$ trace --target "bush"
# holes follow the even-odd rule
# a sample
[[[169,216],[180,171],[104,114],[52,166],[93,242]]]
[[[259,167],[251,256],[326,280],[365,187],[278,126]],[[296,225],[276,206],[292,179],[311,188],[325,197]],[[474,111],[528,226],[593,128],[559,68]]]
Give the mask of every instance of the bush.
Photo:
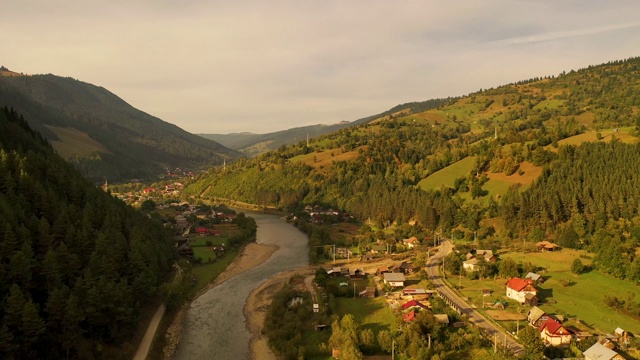
[[[582,262],[579,258],[576,258],[573,262],[571,267],[571,271],[575,274],[579,274],[583,272],[584,268],[584,264]]]

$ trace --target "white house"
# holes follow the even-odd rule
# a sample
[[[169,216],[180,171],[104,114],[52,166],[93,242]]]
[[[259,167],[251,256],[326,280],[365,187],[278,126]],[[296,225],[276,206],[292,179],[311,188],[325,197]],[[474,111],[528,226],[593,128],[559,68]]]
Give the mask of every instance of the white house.
[[[403,239],[403,243],[408,249],[412,249],[416,246],[420,244],[419,239],[418,241],[417,237],[411,237],[407,239]]]
[[[557,321],[555,319],[549,318],[546,322],[541,325],[539,329],[542,340],[546,343],[552,346],[566,345],[570,343],[573,336],[572,332],[570,331]]]
[[[392,287],[404,287],[405,277],[403,273],[384,273],[383,276],[383,280],[385,284],[389,284]]]
[[[529,279],[522,279],[515,277],[506,282],[506,296],[517,301],[522,304],[537,305],[537,294],[538,290],[533,286],[533,280]]]

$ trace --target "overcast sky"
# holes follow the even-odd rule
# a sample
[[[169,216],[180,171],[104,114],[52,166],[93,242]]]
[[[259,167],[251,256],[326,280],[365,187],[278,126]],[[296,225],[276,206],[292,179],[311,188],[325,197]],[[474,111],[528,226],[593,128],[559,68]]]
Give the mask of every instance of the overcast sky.
[[[612,60],[640,56],[640,0],[552,0],[528,1],[486,0],[450,1],[328,0],[256,1],[128,0],[2,0],[0,15],[0,65],[25,74],[50,73],[74,78],[107,88],[135,107],[193,133],[271,132],[305,125],[353,120],[384,111],[400,103],[454,96],[538,76],[550,75]]]

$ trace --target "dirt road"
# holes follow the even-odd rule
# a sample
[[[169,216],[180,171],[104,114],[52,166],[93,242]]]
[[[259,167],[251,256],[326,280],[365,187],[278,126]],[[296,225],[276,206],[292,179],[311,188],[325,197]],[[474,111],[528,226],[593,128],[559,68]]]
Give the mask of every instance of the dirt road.
[[[144,360],[146,359],[156,332],[163,315],[165,311],[165,305],[161,304],[158,308],[152,319],[133,359],[134,360]]]

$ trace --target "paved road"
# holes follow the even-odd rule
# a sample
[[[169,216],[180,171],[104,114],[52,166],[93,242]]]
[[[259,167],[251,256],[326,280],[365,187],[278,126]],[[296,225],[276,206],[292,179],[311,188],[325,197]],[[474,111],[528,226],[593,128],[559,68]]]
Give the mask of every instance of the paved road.
[[[438,291],[442,294],[447,297],[461,310],[462,314],[467,316],[470,322],[483,329],[486,334],[491,338],[497,339],[499,347],[504,346],[505,342],[510,349],[514,349],[514,353],[519,354],[525,349],[501,328],[495,325],[487,319],[456,294],[452,289],[448,287],[441,277],[439,271],[439,267],[442,263],[442,258],[452,251],[452,244],[446,240],[441,243],[439,252],[432,256],[426,266],[427,273]]]

